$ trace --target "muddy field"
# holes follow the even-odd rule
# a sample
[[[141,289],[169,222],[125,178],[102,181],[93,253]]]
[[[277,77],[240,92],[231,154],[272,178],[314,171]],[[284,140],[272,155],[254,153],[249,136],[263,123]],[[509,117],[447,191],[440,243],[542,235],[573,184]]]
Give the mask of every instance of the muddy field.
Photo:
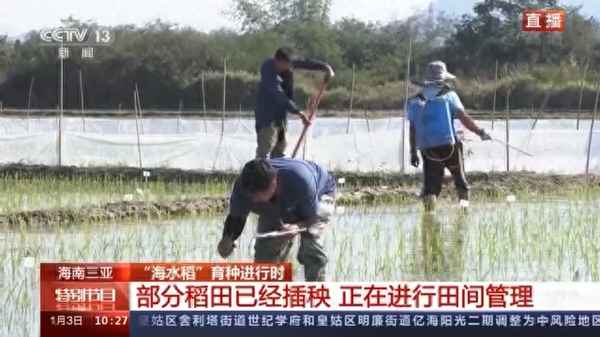
[[[517,172],[467,172],[468,178],[473,185],[491,186],[491,190],[498,189],[504,191],[530,190],[542,193],[551,192],[560,187],[570,189],[575,189],[600,185],[600,175],[590,175],[589,179],[584,175],[540,174],[524,171]],[[129,167],[86,167],[65,166],[61,167],[53,166],[12,164],[0,166],[0,177],[13,177],[26,178],[41,177],[63,179],[85,178],[145,180],[140,169]],[[195,182],[203,183],[218,180],[233,181],[239,173],[232,171],[215,171],[187,170],[168,168],[146,168],[151,174],[147,181],[158,181],[184,183]],[[375,173],[367,172],[363,173],[335,171],[334,176],[345,178],[345,184],[352,186],[377,186],[381,185],[398,186],[414,186],[422,180],[420,175],[381,172]]]

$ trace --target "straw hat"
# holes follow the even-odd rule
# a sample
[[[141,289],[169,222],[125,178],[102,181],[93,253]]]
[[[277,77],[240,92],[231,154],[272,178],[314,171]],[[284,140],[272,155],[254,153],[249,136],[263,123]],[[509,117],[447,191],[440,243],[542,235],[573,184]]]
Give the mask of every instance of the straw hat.
[[[447,70],[446,64],[443,62],[438,60],[429,63],[426,68],[425,73],[425,77],[423,81],[412,81],[413,83],[421,86],[436,85],[441,85],[448,80],[452,80],[456,79],[456,76],[449,72]]]

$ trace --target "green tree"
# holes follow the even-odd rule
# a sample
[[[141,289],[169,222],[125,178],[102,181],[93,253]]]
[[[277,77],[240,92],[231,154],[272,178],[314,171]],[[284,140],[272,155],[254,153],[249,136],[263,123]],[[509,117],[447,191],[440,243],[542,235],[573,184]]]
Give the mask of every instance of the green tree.
[[[294,22],[311,22],[328,23],[331,6],[331,0],[234,0],[232,9],[230,14],[242,27],[245,32],[271,29]]]

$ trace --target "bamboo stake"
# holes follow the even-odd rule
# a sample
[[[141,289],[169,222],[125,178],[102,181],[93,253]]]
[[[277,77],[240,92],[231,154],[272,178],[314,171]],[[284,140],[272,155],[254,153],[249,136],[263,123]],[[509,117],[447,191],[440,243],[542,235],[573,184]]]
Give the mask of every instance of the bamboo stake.
[[[205,76],[204,71],[201,76],[201,86],[202,92],[203,112],[203,120],[205,131],[205,133],[208,133],[208,130],[206,118],[206,103],[205,84]]]
[[[318,106],[324,94],[325,90],[327,86],[327,82],[323,81],[321,84],[319,89],[315,96],[314,96],[309,99],[308,110],[308,117],[312,122],[316,118],[316,114]],[[308,130],[311,125],[307,125],[309,126],[304,126],[302,130],[299,138],[292,153],[291,158],[295,158],[301,145],[304,141],[307,134]]]
[[[226,99],[226,89],[227,67],[227,59],[226,56],[223,60],[223,88],[222,103],[221,126],[219,141],[217,146],[214,160],[213,165],[213,171],[216,167],[217,162],[220,152],[221,148],[224,138],[224,133],[225,127],[224,125],[225,121]]]
[[[401,173],[405,173],[405,142],[406,134],[405,136],[406,123],[406,119],[408,112],[409,83],[410,77],[410,69],[412,53],[412,36],[409,36],[409,47],[407,59],[407,63],[405,83],[405,94],[404,111],[404,115],[402,119],[401,141],[400,158]]]
[[[510,102],[511,88],[508,88],[506,95],[506,108],[505,121],[506,125],[505,130],[506,155],[506,171],[509,172],[510,170],[510,115]]]
[[[135,120],[136,130],[137,142],[138,156],[138,160],[140,171],[141,172],[143,172],[142,154],[141,147],[140,128],[138,108],[137,82],[135,85],[135,89],[133,95],[134,106]]]
[[[179,113],[177,123],[177,132],[180,133],[181,133],[181,121],[182,117],[183,101],[184,100],[180,99],[179,104]]]
[[[136,82],[135,86],[135,90],[137,109],[139,115],[140,123],[140,130],[141,134],[144,134],[143,116],[143,112],[141,104],[140,92],[138,86]]]
[[[0,113],[3,113],[3,101],[0,101]]]
[[[84,133],[86,132],[85,113],[84,93],[83,90],[83,80],[82,71],[80,68],[79,73],[79,83],[80,95],[81,111],[82,125],[82,129]]]
[[[531,105],[531,108],[529,112],[529,118],[532,119],[534,118],[535,108],[533,102]]]
[[[242,126],[243,124],[243,117],[242,119],[243,113],[243,109],[242,104],[240,101],[239,107],[238,124],[238,126]],[[239,128],[236,128],[236,132],[237,130]]]
[[[58,158],[58,166],[61,167],[62,165],[62,144],[63,140],[62,127],[63,114],[64,106],[64,57],[60,54],[60,91],[59,108],[58,131],[58,140],[57,144]]]
[[[552,92],[554,88],[554,84],[553,84],[549,91],[547,91],[544,97],[542,104],[539,109],[533,122],[531,127],[532,131],[536,127],[537,123],[546,107],[550,97],[551,93]]]
[[[350,130],[351,121],[351,117],[353,110],[354,91],[355,89],[355,64],[353,64],[352,69],[352,76],[351,91],[350,104],[348,114],[347,125],[346,134],[348,134]]]
[[[369,119],[368,114],[368,113],[367,109],[364,109],[364,116],[367,128],[367,132],[369,133],[371,132]]]
[[[304,143],[303,141],[302,155],[302,159],[305,160],[307,159],[308,144],[310,140],[310,134],[309,136],[310,130],[307,130],[307,131]],[[310,106],[311,102],[311,97],[307,98],[307,105],[305,106]]]
[[[576,125],[576,129],[579,130],[580,126],[580,117],[582,109],[583,97],[584,88],[585,82],[586,77],[589,64],[587,62],[584,68],[583,75],[581,79],[578,106],[577,118]]]
[[[492,131],[494,128],[496,109],[497,94],[498,76],[498,61],[496,58],[495,67],[495,74],[494,85],[493,104],[492,115],[491,126]]]
[[[31,106],[32,92],[35,80],[35,77],[32,77],[30,83],[28,95],[27,104],[27,131],[29,134],[30,130],[30,122],[31,110]]]
[[[594,126],[597,113],[600,94],[600,82],[597,83],[597,88],[595,100],[593,113],[589,132],[587,152],[586,165],[585,174],[586,172],[586,178],[589,182],[590,177],[589,176],[590,163],[592,143]]]

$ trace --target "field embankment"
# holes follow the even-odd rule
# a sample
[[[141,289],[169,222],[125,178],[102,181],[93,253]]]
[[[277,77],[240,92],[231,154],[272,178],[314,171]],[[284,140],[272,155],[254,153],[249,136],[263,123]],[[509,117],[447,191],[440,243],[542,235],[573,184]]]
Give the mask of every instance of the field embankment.
[[[90,168],[8,165],[0,167],[0,177],[5,183],[27,185],[31,180],[47,182],[47,186],[58,185],[65,181],[74,181],[79,187],[70,186],[62,192],[52,191],[59,194],[64,193],[67,200],[69,194],[80,195],[80,190],[85,190],[87,184],[94,187],[94,193],[105,193],[97,184],[109,185],[116,181],[130,189],[135,188],[139,193],[118,195],[109,202],[100,199],[76,206],[40,207],[36,209],[24,209],[14,208],[0,213],[0,225],[12,227],[18,226],[39,227],[58,225],[75,225],[81,223],[99,223],[117,220],[141,220],[195,215],[201,213],[223,212],[227,206],[227,190],[238,174],[234,172],[211,172],[162,168],[150,169],[151,174],[147,181],[141,178],[140,169],[125,167],[100,167]],[[493,173],[470,172],[468,177],[472,185],[473,200],[502,200],[508,195],[517,195],[518,200],[533,200],[546,197],[585,198],[600,190],[600,176],[565,175],[538,174],[529,172]],[[339,187],[341,193],[338,204],[348,206],[367,204],[394,203],[418,204],[421,176],[386,172],[374,173],[335,172],[336,177],[345,179],[345,183]],[[451,180],[447,179],[442,198],[449,200],[453,199],[453,188]],[[181,193],[181,186],[196,185],[192,192]],[[119,190],[113,193],[123,193]]]

